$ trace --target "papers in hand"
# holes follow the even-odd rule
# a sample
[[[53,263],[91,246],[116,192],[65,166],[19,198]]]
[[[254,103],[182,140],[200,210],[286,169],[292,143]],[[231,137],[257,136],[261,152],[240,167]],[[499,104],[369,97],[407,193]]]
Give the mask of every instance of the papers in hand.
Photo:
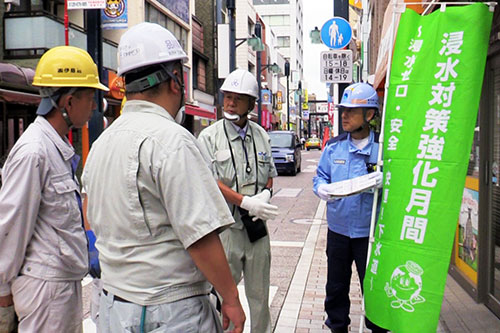
[[[374,172],[365,175],[350,179],[329,184],[327,190],[326,188],[328,196],[332,199],[345,197],[357,194],[371,189],[377,187],[381,184],[381,180],[382,174],[379,172]]]

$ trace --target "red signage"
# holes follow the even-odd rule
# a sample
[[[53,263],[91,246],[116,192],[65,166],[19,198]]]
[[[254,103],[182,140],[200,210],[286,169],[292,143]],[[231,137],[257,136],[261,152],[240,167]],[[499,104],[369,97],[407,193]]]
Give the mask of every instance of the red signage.
[[[328,105],[328,117],[331,124],[334,125],[334,112],[335,106],[333,102],[329,102]]]

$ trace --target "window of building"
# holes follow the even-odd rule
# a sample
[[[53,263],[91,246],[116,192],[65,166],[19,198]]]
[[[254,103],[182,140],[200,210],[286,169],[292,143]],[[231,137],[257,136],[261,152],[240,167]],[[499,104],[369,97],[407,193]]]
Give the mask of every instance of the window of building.
[[[286,26],[290,25],[290,16],[288,15],[266,15],[268,16],[263,16],[263,19],[266,24],[270,26]]]
[[[156,23],[166,28],[173,33],[175,37],[179,40],[182,48],[187,52],[187,48],[188,32],[180,25],[171,19],[162,12],[152,5],[146,2],[145,7],[145,17],[147,22]]]
[[[278,47],[290,47],[290,37],[288,36],[280,36],[282,37],[278,37],[277,40]]]
[[[25,1],[21,0],[19,6],[11,5],[9,12],[27,12],[44,11],[52,14],[57,16],[57,5],[64,5],[64,1],[57,3],[47,1],[37,0]],[[64,10],[64,7],[61,8]]]

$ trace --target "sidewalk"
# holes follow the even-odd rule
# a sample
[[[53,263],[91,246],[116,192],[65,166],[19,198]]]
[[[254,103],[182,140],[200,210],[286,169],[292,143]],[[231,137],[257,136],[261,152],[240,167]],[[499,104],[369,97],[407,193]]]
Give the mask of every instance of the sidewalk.
[[[327,273],[326,243],[327,227],[325,223],[318,222],[312,224],[303,249],[297,267],[277,322],[274,332],[281,333],[295,332],[299,333],[318,332],[330,332],[324,324],[326,317],[323,306]],[[484,304],[478,304],[448,275],[439,323],[437,332],[500,332],[500,320]],[[351,304],[351,321],[350,332],[359,332],[360,321],[362,313],[361,306],[362,299],[360,284],[354,264],[350,294]],[[325,219],[326,209],[325,201],[320,201],[315,216],[315,220]],[[363,332],[371,332],[365,328]]]

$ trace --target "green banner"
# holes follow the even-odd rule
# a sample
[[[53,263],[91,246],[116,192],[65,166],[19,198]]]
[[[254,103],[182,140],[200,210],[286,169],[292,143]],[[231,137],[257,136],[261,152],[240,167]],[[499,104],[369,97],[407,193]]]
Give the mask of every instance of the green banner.
[[[478,3],[466,6],[448,6],[427,16],[421,16],[409,9],[402,14],[396,40],[387,99],[384,141],[384,184],[379,218],[375,230],[375,238],[364,282],[366,314],[371,321],[394,332],[435,332],[437,328],[455,231],[457,224],[481,92],[492,14],[487,5]]]

